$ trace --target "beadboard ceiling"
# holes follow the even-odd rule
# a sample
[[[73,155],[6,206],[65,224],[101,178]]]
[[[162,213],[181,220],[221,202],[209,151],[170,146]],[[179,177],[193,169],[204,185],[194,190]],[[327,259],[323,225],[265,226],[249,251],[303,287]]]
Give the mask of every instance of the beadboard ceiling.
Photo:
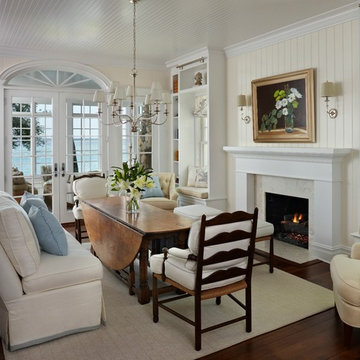
[[[355,7],[357,2],[346,0],[139,0],[137,7],[137,57],[139,66],[164,66],[165,62],[203,47],[220,49],[280,28],[351,4]],[[46,58],[79,61],[86,64],[114,66],[132,64],[132,4],[127,0],[0,0],[0,55],[42,59]]]

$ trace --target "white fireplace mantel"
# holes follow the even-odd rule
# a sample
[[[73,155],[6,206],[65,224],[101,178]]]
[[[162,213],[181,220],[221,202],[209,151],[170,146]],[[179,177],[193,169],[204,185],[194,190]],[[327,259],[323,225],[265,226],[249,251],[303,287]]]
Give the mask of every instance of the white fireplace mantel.
[[[235,170],[236,208],[247,211],[253,210],[255,206],[255,175],[264,175],[288,178],[310,180],[314,182],[313,211],[313,237],[309,248],[313,255],[328,262],[335,253],[339,251],[343,234],[342,213],[342,181],[344,180],[343,161],[346,156],[351,153],[351,149],[319,148],[294,148],[257,146],[249,147],[233,147],[225,146],[224,150],[236,158]]]

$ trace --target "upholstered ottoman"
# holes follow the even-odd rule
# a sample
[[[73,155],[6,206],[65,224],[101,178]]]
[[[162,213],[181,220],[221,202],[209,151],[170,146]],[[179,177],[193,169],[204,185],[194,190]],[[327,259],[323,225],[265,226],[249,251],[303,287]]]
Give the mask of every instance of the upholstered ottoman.
[[[274,226],[270,223],[260,219],[258,219],[257,229],[256,236],[256,242],[270,240],[269,252],[269,256],[266,256],[266,260],[253,265],[256,266],[265,264],[269,264],[269,269],[270,273],[273,273],[273,263],[274,251],[273,240]],[[189,205],[187,206],[177,207],[174,209],[174,213],[190,218],[194,220],[199,220],[204,213],[208,217],[216,216],[222,212],[222,211],[218,209],[206,206],[200,205]],[[255,253],[260,256],[264,257],[264,254],[259,252],[255,249]]]

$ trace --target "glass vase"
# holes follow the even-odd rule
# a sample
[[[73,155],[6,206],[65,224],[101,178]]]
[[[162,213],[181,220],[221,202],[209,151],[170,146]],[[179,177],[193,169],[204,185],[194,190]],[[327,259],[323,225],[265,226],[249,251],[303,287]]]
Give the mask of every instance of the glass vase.
[[[132,195],[126,197],[126,212],[130,214],[135,214],[139,212],[139,208],[140,196]]]
[[[285,122],[285,132],[290,133],[292,133],[294,130],[294,120],[292,116],[288,116],[284,118]]]

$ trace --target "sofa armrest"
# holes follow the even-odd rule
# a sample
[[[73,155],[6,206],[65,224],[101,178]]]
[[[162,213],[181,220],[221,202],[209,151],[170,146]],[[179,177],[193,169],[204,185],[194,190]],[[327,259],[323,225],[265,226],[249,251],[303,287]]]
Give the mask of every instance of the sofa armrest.
[[[360,260],[360,243],[355,243],[352,245],[351,252],[351,258]]]

